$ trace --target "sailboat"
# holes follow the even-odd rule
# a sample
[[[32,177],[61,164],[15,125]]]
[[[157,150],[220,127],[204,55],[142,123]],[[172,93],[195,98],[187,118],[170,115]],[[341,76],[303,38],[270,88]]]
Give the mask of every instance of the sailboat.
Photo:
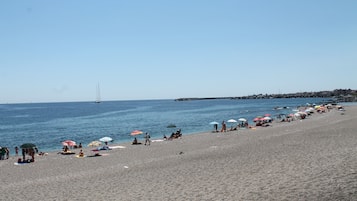
[[[101,103],[100,90],[99,84],[97,84],[96,94],[96,98],[95,103]]]

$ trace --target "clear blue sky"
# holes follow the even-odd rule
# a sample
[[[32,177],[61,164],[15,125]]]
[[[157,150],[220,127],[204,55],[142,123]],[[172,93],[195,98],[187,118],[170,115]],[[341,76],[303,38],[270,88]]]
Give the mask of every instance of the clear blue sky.
[[[86,0],[25,0],[0,1],[0,103],[35,102],[94,101],[96,96],[96,84],[100,83],[102,100],[165,99],[171,99],[183,97],[203,97],[242,96],[263,93],[285,93],[342,89],[357,89],[357,1],[353,0],[220,0],[138,1],[106,0],[102,1]]]

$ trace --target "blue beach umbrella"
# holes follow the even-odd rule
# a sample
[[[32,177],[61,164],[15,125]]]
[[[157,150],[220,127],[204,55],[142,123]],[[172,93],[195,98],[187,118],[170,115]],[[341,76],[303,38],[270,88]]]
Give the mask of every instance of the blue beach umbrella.
[[[217,130],[217,126],[219,123],[215,121],[209,123],[210,125],[214,125],[214,128],[216,132]]]
[[[218,125],[219,123],[215,121],[208,123],[211,125]]]

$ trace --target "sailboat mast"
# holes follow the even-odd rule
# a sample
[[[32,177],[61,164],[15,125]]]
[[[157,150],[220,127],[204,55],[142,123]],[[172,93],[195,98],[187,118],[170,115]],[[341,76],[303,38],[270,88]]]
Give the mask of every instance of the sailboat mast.
[[[94,102],[99,103],[101,102],[100,98],[101,100],[100,95],[100,87],[98,82],[97,86],[96,95],[96,101]]]

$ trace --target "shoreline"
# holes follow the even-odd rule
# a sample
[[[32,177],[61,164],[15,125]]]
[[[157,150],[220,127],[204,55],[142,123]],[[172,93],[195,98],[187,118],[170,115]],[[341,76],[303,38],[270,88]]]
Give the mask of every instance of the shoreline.
[[[110,144],[114,149],[107,151],[101,151],[102,157],[94,157],[78,158],[74,155],[64,156],[50,151],[47,156],[36,156],[35,162],[23,165],[14,165],[15,159],[0,161],[1,172],[0,179],[5,184],[0,187],[3,199],[14,200],[73,200],[96,200],[100,199],[113,200],[317,200],[352,200],[357,198],[357,140],[355,135],[357,115],[357,106],[347,106],[344,115],[335,109],[329,113],[315,114],[306,120],[281,123],[276,123],[267,128],[247,129],[222,133],[203,132],[184,136],[179,140],[152,142],[150,146],[140,145],[132,145],[128,143]],[[86,155],[92,155],[91,148],[85,147],[84,151]],[[70,199],[63,195],[71,195]]]
[[[183,138],[186,138],[190,136],[194,136],[196,135],[200,136],[210,134],[217,134],[240,133],[238,134],[249,132],[254,132],[258,130],[268,130],[274,127],[274,128],[278,127],[283,127],[297,124],[298,123],[304,121],[308,121],[312,119],[319,118],[323,117],[318,115],[325,115],[323,114],[317,114],[315,113],[308,117],[304,120],[296,120],[289,122],[277,122],[275,119],[272,123],[271,122],[269,127],[253,126],[253,128],[246,128],[230,131],[229,132],[227,128],[227,132],[215,132],[212,130],[183,134]],[[113,148],[114,149],[121,148],[125,148],[128,146],[132,146],[132,141],[121,141],[117,143],[109,143],[109,147]],[[151,141],[156,142],[168,142],[180,140],[182,139],[165,140],[162,138],[152,138]],[[51,155],[60,153],[62,149],[51,149],[51,150],[44,152],[46,155],[51,154]],[[98,147],[89,147],[85,145],[83,145],[82,149],[86,152],[90,152]],[[10,154],[10,158],[8,159],[16,159],[20,157],[21,157],[20,150],[18,157],[14,154]],[[137,141],[143,143],[140,145],[143,145],[144,141],[144,134],[141,134],[139,140]],[[73,149],[69,149],[77,154],[81,149],[82,148],[77,148]],[[347,105],[348,108],[353,107],[357,108],[357,104],[353,104],[351,105]],[[43,157],[37,154],[36,158],[41,157]],[[27,158],[29,157],[27,154]],[[333,109],[336,110],[336,108]],[[336,112],[338,111],[333,111]]]
[[[293,108],[306,103],[315,103],[320,101],[312,100],[304,101],[289,101],[289,103],[272,103],[272,107],[266,106],[263,110],[272,110],[263,113],[255,112],[255,108],[251,108],[247,110],[238,106],[234,115],[228,113],[230,109],[226,107],[220,115],[216,115],[213,111],[210,118],[202,119],[201,121],[191,125],[195,119],[187,121],[184,113],[178,118],[171,117],[161,120],[154,126],[148,121],[141,121],[142,123],[136,126],[125,126],[128,122],[120,126],[117,123],[112,117],[105,121],[95,120],[95,118],[102,116],[98,112],[93,119],[86,120],[86,115],[78,119],[63,114],[65,119],[59,119],[50,115],[51,119],[45,120],[41,118],[43,120],[29,124],[25,122],[26,127],[23,128],[21,122],[13,128],[9,125],[0,128],[4,129],[2,146],[10,148],[10,154],[15,155],[14,148],[28,142],[36,144],[39,151],[48,152],[62,149],[61,142],[65,140],[74,140],[78,143],[80,142],[85,145],[104,136],[108,136],[113,138],[115,143],[125,143],[131,141],[130,132],[135,129],[143,129],[143,131],[148,132],[155,138],[161,138],[163,134],[170,135],[171,131],[165,127],[170,123],[162,123],[167,119],[174,119],[169,122],[175,122],[178,128],[182,128],[184,135],[209,131],[212,127],[207,123],[213,120],[220,122],[219,120],[226,120],[235,117],[242,117],[246,118],[251,122],[255,115],[261,115],[265,113],[270,113],[275,116],[281,110],[274,110],[275,106],[286,106]],[[84,107],[90,109],[92,105],[85,105],[59,105],[58,108]],[[23,117],[17,115],[13,116],[22,121],[28,121],[25,119],[30,119],[32,115],[31,112]],[[112,111],[120,111],[120,109],[113,107],[109,104],[102,112],[106,113],[107,110]],[[256,104],[251,105],[247,102],[243,101],[243,105],[255,107]],[[90,122],[97,125],[90,129],[92,125],[84,126]],[[228,101],[228,104],[241,105],[234,103],[237,101]],[[125,118],[122,120],[120,116],[114,115],[121,121],[126,122]],[[186,103],[173,103],[173,105],[179,104],[180,105]],[[201,118],[199,113],[195,118]],[[147,115],[148,119],[153,118],[149,115]],[[152,105],[148,103],[142,103],[146,105]],[[205,110],[210,110],[207,106]],[[48,107],[44,104],[43,108]],[[284,110],[283,113],[290,111]],[[44,138],[38,136],[44,135]],[[9,117],[10,122],[12,117]],[[40,123],[44,120],[45,123]],[[171,107],[172,104],[167,105]],[[29,109],[33,107],[26,108]],[[20,130],[24,132],[19,132]]]

